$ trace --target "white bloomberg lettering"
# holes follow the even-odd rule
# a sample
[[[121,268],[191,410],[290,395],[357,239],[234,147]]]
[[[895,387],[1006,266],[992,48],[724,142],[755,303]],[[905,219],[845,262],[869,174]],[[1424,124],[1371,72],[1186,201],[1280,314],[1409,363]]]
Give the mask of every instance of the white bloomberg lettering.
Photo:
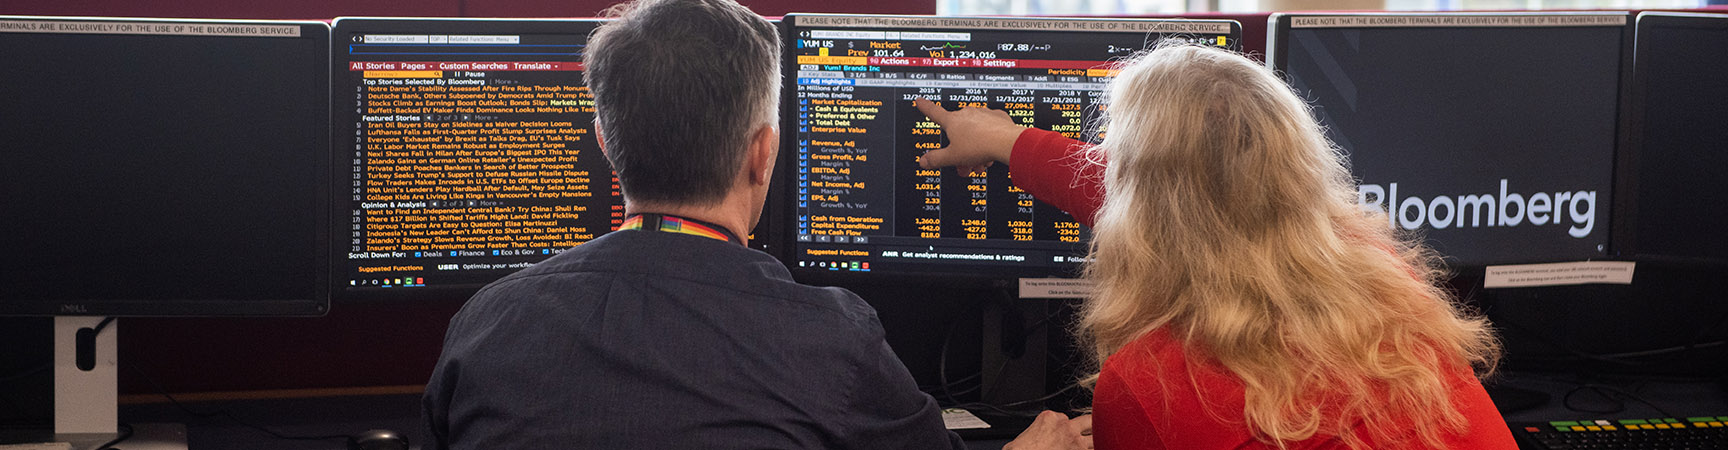
[[[1527,222],[1534,226],[1553,225],[1571,224],[1566,231],[1569,236],[1582,239],[1592,233],[1596,219],[1597,192],[1582,190],[1523,194],[1510,191],[1508,179],[1500,179],[1498,193],[1441,195],[1426,199],[1418,197],[1398,198],[1399,183],[1375,184],[1363,184],[1358,186],[1358,201],[1361,206],[1375,208],[1388,213],[1389,225],[1413,230],[1426,226],[1436,229],[1488,227],[1515,227]]]

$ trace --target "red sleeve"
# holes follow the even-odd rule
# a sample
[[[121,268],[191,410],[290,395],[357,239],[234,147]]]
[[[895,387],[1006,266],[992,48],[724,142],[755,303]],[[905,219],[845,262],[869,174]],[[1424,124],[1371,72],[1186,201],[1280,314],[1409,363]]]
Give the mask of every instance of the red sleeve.
[[[1067,138],[1059,133],[1029,127],[1020,134],[1015,143],[1010,158],[1010,166],[1015,185],[1042,201],[1069,213],[1084,226],[1091,227],[1103,199],[1104,165],[1090,163],[1080,153],[1090,147],[1083,142]]]

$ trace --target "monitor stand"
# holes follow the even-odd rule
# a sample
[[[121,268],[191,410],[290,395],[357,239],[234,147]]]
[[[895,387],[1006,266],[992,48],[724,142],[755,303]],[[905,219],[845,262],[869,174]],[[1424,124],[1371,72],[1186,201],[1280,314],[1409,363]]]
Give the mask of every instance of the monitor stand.
[[[985,308],[982,333],[982,370],[980,400],[988,404],[1003,405],[1038,398],[1047,394],[1046,382],[1049,328],[1039,327],[1038,322],[1046,317],[1049,301],[1042,299],[1022,299],[1018,296],[1004,291],[995,293],[995,306]],[[1046,323],[1045,326],[1058,326]]]
[[[111,322],[93,337],[93,366],[88,371],[78,367],[78,335],[80,329],[95,329],[104,317],[58,316],[54,319],[54,426],[52,434],[26,438],[25,442],[66,442],[76,450],[95,449],[122,435],[118,426],[117,369],[118,365],[117,350],[118,320]],[[115,447],[130,450],[186,450],[186,432],[183,424],[133,424],[130,437]]]
[[[99,445],[118,436],[117,419],[117,348],[118,320],[108,324],[94,339],[94,367],[87,371],[77,367],[77,336],[80,329],[97,327],[104,317],[58,316],[54,318],[54,433],[56,441],[81,443],[93,440]]]

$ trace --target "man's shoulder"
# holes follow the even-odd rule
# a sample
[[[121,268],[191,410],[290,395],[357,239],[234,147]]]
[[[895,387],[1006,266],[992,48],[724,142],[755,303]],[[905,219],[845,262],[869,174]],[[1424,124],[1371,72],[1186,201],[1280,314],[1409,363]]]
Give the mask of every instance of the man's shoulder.
[[[876,313],[865,301],[846,289],[804,285],[794,281],[782,263],[767,254],[730,243],[677,234],[632,231],[610,233],[489,284],[472,298],[469,304],[506,303],[518,308],[528,304],[558,304],[621,298],[646,301],[652,298],[702,298],[701,306],[714,305],[770,313],[812,316],[875,324]]]

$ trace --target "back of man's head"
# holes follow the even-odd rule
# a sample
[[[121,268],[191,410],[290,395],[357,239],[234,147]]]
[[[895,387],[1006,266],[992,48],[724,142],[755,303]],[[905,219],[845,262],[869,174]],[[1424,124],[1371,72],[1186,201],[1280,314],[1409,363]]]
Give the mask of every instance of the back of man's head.
[[[610,8],[606,14],[618,18],[595,31],[585,52],[586,81],[595,99],[597,116],[608,158],[619,177],[624,193],[631,201],[664,204],[707,204],[720,200],[738,177],[752,133],[765,125],[774,125],[778,110],[780,45],[772,24],[731,0],[639,0]]]

